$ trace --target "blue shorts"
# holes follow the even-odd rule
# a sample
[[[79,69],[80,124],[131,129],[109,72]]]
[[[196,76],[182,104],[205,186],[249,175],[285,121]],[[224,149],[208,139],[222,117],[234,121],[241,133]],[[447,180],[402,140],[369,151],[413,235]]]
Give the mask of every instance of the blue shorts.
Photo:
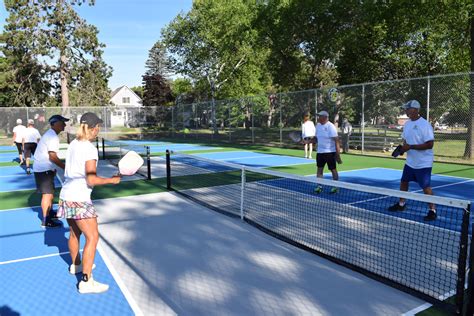
[[[431,176],[432,168],[426,168],[416,169],[412,168],[407,165],[405,165],[403,171],[403,173],[401,179],[402,182],[408,182],[412,181],[417,182],[422,189],[424,189],[428,187],[431,187]]]

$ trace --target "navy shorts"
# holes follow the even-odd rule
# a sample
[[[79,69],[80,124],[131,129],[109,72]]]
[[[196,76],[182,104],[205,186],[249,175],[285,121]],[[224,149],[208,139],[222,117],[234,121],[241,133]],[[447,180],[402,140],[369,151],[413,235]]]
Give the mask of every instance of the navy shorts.
[[[403,173],[401,179],[402,182],[409,182],[413,181],[418,183],[421,188],[424,189],[430,187],[431,187],[431,176],[432,168],[426,168],[416,169],[412,168],[407,165],[405,165],[403,171]]]
[[[318,169],[319,168],[324,168],[327,162],[328,168],[329,170],[333,170],[336,169],[336,154],[335,152],[331,152],[329,153],[317,153],[316,160]]]

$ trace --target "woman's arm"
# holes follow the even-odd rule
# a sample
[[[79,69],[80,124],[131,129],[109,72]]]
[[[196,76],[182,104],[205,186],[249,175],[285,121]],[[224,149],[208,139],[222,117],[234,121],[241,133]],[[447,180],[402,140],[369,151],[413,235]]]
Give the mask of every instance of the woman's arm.
[[[114,176],[110,178],[104,178],[97,176],[96,169],[96,160],[88,160],[85,167],[86,169],[86,181],[89,186],[95,186],[109,184],[119,184],[121,179],[120,176]]]

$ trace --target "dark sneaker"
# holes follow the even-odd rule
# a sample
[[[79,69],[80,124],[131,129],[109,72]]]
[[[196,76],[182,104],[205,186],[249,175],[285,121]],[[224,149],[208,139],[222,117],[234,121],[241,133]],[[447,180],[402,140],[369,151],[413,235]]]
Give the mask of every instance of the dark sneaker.
[[[429,210],[427,214],[424,218],[425,221],[431,221],[436,220],[437,216],[437,215],[436,211],[433,210]]]
[[[398,202],[388,208],[388,210],[394,212],[399,211],[403,211],[405,209],[406,205],[406,204],[402,206],[401,206]]]
[[[29,176],[31,173],[31,172],[30,168],[27,168],[26,172]]]
[[[50,220],[49,220],[44,223],[42,222],[41,226],[44,228],[58,228],[62,227],[62,224],[61,223]]]
[[[57,213],[56,211],[52,211],[52,209],[49,213],[49,218],[54,219],[58,219]]]

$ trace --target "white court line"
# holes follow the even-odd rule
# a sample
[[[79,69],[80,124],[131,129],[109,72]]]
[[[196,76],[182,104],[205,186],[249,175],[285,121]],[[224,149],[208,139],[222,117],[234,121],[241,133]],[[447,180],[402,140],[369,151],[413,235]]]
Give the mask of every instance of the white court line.
[[[442,177],[456,178],[465,180],[471,178],[462,177],[458,176],[446,175],[442,174],[432,173],[432,177],[434,175]],[[375,168],[379,169],[396,170],[401,172],[403,170],[393,168],[381,167],[377,167]],[[473,180],[474,182],[474,179],[470,179]]]
[[[51,257],[60,256],[65,254],[69,254],[69,251],[65,252],[57,253],[46,255],[38,256],[26,258],[12,260],[1,262],[0,261],[0,265],[2,265],[14,263],[30,261],[40,259]],[[81,249],[80,251],[82,252],[83,250]]]
[[[420,312],[421,312],[431,307],[433,305],[429,303],[424,303],[426,304],[420,305],[420,306],[413,309],[407,312],[402,314],[401,316],[413,316]]]
[[[349,170],[338,171],[339,175],[340,173],[344,173],[355,172],[365,170],[378,169],[378,167],[370,167],[368,168],[357,169]],[[323,174],[327,175],[331,175],[333,173],[329,172],[327,172]],[[309,175],[305,175],[305,177],[314,176],[315,176],[315,174],[311,174]]]
[[[110,259],[108,257],[100,244],[97,245],[97,250],[102,258],[109,271],[120,289],[125,297],[128,303],[132,309],[135,315],[142,316],[144,315],[133,297],[118,273],[113,266]]]

